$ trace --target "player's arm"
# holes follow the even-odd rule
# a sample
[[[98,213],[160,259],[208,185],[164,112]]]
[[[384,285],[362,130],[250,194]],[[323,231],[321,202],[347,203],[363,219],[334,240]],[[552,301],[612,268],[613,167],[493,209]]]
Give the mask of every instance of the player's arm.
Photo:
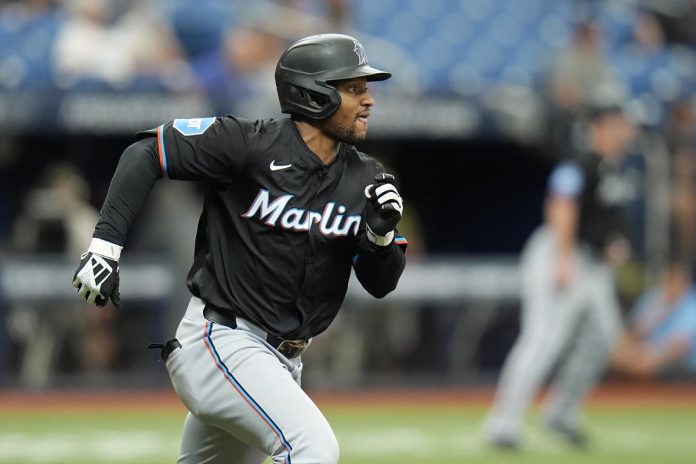
[[[230,116],[223,118],[177,119],[162,125],[156,129],[138,133],[140,140],[126,149],[122,155],[111,183],[88,251],[82,255],[82,259],[73,279],[73,285],[87,302],[103,307],[110,298],[116,306],[120,305],[118,290],[118,261],[130,227],[143,205],[155,181],[163,177],[179,180],[199,181],[222,189],[234,181],[243,168],[244,155],[247,151],[247,131],[251,125]]]
[[[657,374],[666,367],[678,364],[689,352],[692,342],[685,334],[675,334],[664,343],[658,346],[625,335],[620,341],[612,356],[612,365],[616,370],[640,377],[651,377]]]
[[[551,196],[547,201],[546,206],[546,211],[547,223],[550,227],[555,237],[557,248],[555,267],[557,285],[562,288],[566,286],[572,278],[575,266],[575,252],[577,240],[577,228],[579,212],[577,202],[568,198],[555,196]]]
[[[120,307],[118,263],[130,227],[145,201],[155,181],[161,177],[160,165],[157,152],[157,143],[155,138],[147,138],[130,145],[122,154],[112,180],[97,223],[89,249],[82,255],[80,263],[73,279],[73,286],[78,289],[78,294],[90,304],[94,303],[103,307],[110,298],[116,307]]]
[[[679,363],[689,352],[692,345],[692,341],[688,334],[684,333],[675,333],[660,347],[649,351],[649,356],[643,362],[645,366],[644,371],[651,373],[655,373],[665,366]]]
[[[575,252],[576,248],[579,222],[579,196],[583,188],[584,180],[579,167],[573,163],[563,163],[553,171],[549,180],[549,191],[545,207],[545,219],[555,238],[557,250],[556,260],[554,264],[556,283],[561,288],[566,286],[572,278],[575,266]]]
[[[365,228],[358,240],[358,245],[353,264],[356,275],[361,284],[371,295],[380,298],[395,289],[405,266],[405,253],[406,242],[405,238],[398,235],[396,227],[401,218],[403,211],[403,202],[394,184],[394,177],[389,174],[381,174],[375,175],[374,182],[365,188],[366,202],[364,214]]]

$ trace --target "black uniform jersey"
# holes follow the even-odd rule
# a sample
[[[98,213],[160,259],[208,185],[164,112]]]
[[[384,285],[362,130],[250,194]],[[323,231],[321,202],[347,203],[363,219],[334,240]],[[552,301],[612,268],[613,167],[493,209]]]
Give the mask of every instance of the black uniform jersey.
[[[362,215],[365,204],[364,189],[383,168],[377,161],[343,143],[334,163],[326,166],[305,144],[294,122],[290,119],[249,121],[226,115],[220,118],[179,119],[156,128],[156,149],[162,175],[172,179],[198,181],[206,184],[203,209],[196,240],[196,258],[187,281],[191,292],[219,310],[227,311],[256,323],[274,335],[289,338],[309,338],[323,331],[334,318],[346,294],[351,266],[365,288],[377,297],[382,296],[393,289],[404,267],[405,238],[398,236],[388,247],[378,247],[366,240]],[[154,134],[154,130],[139,135]]]
[[[625,238],[626,233],[625,216],[625,208],[630,198],[627,180],[622,175],[617,164],[604,161],[600,155],[593,153],[589,153],[581,159],[580,163],[585,179],[585,187],[581,196],[580,209],[579,236],[581,241],[588,244],[597,251],[603,252],[607,244],[613,239],[619,237]]]
[[[625,237],[626,229],[624,217],[626,205],[632,198],[630,185],[620,171],[617,165],[604,160],[600,155],[593,153],[586,153],[576,162],[563,162],[553,172],[551,178],[551,190],[558,194],[576,197],[579,203],[579,225],[578,236],[580,243],[587,245],[597,253],[602,253],[609,242],[615,237]]]

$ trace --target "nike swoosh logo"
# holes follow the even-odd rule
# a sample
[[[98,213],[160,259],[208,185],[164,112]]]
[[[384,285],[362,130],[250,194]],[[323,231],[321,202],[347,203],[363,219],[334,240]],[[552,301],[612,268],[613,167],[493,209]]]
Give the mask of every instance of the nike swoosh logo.
[[[291,164],[283,165],[277,165],[275,164],[275,160],[273,160],[270,165],[271,172],[272,171],[276,171],[286,169],[291,167],[292,166]]]

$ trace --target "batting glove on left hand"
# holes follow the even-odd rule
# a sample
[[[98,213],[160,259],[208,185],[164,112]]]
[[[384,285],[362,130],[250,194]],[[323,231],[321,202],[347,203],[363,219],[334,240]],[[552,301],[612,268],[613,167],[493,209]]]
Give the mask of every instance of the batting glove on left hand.
[[[365,210],[366,230],[367,238],[373,243],[380,246],[387,246],[393,241],[394,231],[402,216],[403,210],[403,201],[395,186],[395,178],[392,174],[379,173],[374,178],[375,183],[368,185],[365,189],[365,195],[367,199]]]
[[[78,295],[90,304],[95,304],[100,307],[104,307],[110,298],[116,308],[120,308],[119,275],[118,260],[120,256],[121,247],[117,245],[95,238],[90,246],[89,250],[82,255],[80,263],[75,273],[72,284],[78,291]]]

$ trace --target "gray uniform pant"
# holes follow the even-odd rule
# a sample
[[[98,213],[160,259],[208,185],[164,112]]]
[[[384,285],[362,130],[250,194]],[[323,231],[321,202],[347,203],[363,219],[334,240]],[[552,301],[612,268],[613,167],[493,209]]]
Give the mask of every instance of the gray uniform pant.
[[[338,444],[330,426],[318,408],[300,387],[302,365],[299,358],[288,360],[265,341],[265,333],[259,327],[238,318],[238,329],[232,329],[206,320],[203,316],[204,303],[194,296],[175,334],[182,347],[171,354],[166,363],[169,374],[176,392],[189,410],[184,426],[178,464],[222,463],[261,464],[270,455],[274,463],[315,464],[338,463]]]
[[[557,249],[553,234],[547,227],[540,227],[528,240],[521,258],[521,332],[503,367],[492,410],[487,420],[487,433],[491,439],[500,438],[517,439],[524,415],[529,405],[561,355],[567,353],[559,367],[551,386],[545,410],[545,419],[571,427],[579,426],[581,404],[585,395],[597,382],[607,363],[608,357],[620,330],[620,315],[618,302],[615,294],[613,273],[609,266],[582,246],[575,251],[576,268],[571,282],[563,291],[555,287],[554,276]]]

